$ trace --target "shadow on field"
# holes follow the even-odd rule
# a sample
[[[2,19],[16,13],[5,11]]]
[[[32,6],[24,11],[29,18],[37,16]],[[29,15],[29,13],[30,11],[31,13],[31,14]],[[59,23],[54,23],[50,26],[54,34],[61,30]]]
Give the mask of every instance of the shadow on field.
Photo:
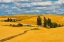
[[[28,31],[30,30],[28,30],[24,31],[24,32],[17,35],[11,36],[0,40],[0,42],[2,42],[12,39],[16,37],[24,34]]]

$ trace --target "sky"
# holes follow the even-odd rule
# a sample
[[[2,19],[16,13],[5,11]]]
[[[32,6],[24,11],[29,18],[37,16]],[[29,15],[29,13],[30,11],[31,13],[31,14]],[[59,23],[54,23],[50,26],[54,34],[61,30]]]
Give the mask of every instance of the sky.
[[[64,16],[64,0],[0,0],[0,15],[9,15],[22,14],[58,14],[62,15],[63,14]]]

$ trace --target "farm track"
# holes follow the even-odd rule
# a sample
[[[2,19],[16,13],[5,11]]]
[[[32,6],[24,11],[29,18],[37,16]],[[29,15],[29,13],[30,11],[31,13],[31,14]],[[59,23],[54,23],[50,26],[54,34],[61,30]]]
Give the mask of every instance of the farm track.
[[[5,38],[0,40],[0,42],[2,42],[13,39],[14,38],[24,34],[28,32],[30,30],[25,30],[24,32],[16,35]]]

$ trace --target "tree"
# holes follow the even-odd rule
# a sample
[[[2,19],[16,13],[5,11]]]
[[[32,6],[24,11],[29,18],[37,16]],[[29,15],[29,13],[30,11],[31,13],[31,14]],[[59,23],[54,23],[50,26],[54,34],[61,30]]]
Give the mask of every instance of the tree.
[[[19,23],[18,23],[17,27],[18,26],[20,27],[24,25]]]
[[[53,28],[59,27],[58,26],[58,24],[57,23],[53,23]]]
[[[14,19],[13,20],[12,22],[16,22],[18,20]]]
[[[47,26],[51,26],[52,25],[51,21],[52,20],[48,18],[47,24],[49,25]]]
[[[7,21],[8,23],[10,19],[8,17]]]
[[[43,25],[42,24],[40,16],[38,16],[37,21],[37,25],[39,26]]]
[[[58,27],[62,27],[59,23]]]
[[[7,22],[12,22],[12,20],[13,19],[9,18],[8,17]]]
[[[54,28],[54,23],[51,23],[50,26],[50,28]]]
[[[12,19],[10,17],[9,22],[12,22]]]
[[[63,23],[62,26],[64,26]]]
[[[44,18],[44,27],[47,27],[47,21],[45,17]]]

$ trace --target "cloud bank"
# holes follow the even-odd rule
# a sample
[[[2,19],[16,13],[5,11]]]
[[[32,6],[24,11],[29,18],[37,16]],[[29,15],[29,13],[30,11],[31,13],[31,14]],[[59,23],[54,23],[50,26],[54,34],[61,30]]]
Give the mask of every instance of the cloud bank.
[[[53,1],[49,0],[50,1],[46,0],[47,1],[39,0],[0,0],[0,7],[1,5],[0,10],[1,14],[5,14],[3,13],[10,14],[24,14],[22,13],[27,14],[33,13],[36,14],[42,14],[47,13],[50,14],[48,13],[52,14],[50,13],[55,14],[64,14],[64,7],[63,9],[64,5],[64,0]],[[2,11],[3,11],[3,12],[2,13]]]

